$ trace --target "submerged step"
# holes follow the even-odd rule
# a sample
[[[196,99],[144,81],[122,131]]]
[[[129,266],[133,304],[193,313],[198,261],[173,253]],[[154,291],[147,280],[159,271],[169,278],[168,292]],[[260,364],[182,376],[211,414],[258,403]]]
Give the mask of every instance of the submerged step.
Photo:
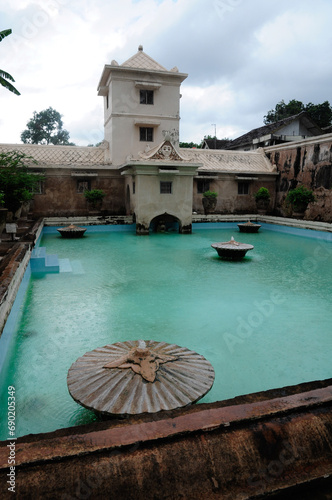
[[[59,263],[60,273],[71,272],[73,271],[71,264],[69,259],[65,258],[67,259],[59,259]]]
[[[50,255],[46,255],[45,260],[45,266],[46,272],[54,272],[58,273],[60,271],[59,260],[57,255],[56,254],[52,254]]]
[[[52,273],[58,273],[60,268],[58,256],[55,254],[47,255],[45,247],[38,247],[32,250],[30,261],[31,272]]]
[[[45,258],[46,256],[46,247],[37,247],[33,249],[31,256],[31,258]]]

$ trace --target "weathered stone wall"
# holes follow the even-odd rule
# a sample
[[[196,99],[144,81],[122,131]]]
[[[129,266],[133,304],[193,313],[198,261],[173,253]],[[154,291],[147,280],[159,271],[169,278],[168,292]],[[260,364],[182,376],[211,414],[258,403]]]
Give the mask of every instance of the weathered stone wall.
[[[313,190],[317,200],[309,205],[305,215],[305,219],[332,222],[332,134],[327,134],[309,140],[266,148],[265,151],[271,162],[275,164],[280,174],[276,187],[276,214],[284,216],[290,216],[289,208],[285,204],[285,199],[288,191],[302,184],[307,188]]]
[[[118,214],[125,214],[124,182],[119,173],[113,170],[95,170],[95,176],[85,176],[83,171],[81,176],[72,176],[73,170],[66,168],[54,168],[50,167],[44,169],[45,177],[43,184],[42,194],[35,194],[31,209],[35,217],[46,216],[74,216],[85,215],[94,210],[88,204],[82,192],[78,192],[77,187],[77,183],[81,180],[85,180],[89,181],[91,189],[102,189],[106,194],[101,207],[102,212],[109,215]]]
[[[268,212],[273,214],[275,201],[275,188],[276,176],[272,175],[259,175],[251,176],[255,179],[249,182],[249,194],[246,195],[238,194],[238,181],[235,174],[231,175],[220,174],[210,181],[210,190],[218,193],[217,202],[215,213],[224,214],[234,214],[257,213],[257,208],[254,195],[258,190],[262,186],[267,188],[271,194],[271,198]],[[197,192],[197,178],[195,178],[193,192],[193,211],[199,214],[204,213],[202,202],[203,195]]]

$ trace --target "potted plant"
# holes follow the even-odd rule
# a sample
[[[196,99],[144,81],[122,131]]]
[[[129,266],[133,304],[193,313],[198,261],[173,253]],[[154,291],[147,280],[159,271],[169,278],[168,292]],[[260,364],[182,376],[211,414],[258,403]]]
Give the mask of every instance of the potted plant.
[[[258,190],[254,195],[255,200],[256,202],[257,210],[259,214],[264,214],[266,213],[269,206],[270,200],[270,193],[268,189],[264,187],[262,187],[258,189]]]
[[[213,191],[208,190],[203,193],[202,204],[203,204],[205,216],[206,215],[214,212],[217,203],[217,199],[218,193]]]
[[[99,189],[94,189],[92,190],[86,190],[84,191],[84,195],[89,205],[95,210],[100,210],[103,200],[106,194],[103,190]]]
[[[309,203],[315,201],[315,198],[313,194],[312,190],[306,188],[302,185],[301,185],[289,191],[286,197],[286,201],[291,205],[293,214],[295,216],[301,218],[303,217]]]
[[[5,198],[4,192],[0,191],[0,243],[1,241],[1,235],[4,228],[6,224],[7,216],[8,209],[4,208]]]

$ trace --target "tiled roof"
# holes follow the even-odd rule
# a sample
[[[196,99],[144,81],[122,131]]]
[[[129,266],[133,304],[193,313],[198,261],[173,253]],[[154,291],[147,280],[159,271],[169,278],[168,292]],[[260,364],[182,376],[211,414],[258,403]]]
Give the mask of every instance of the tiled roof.
[[[179,152],[184,159],[203,164],[198,170],[200,171],[215,172],[262,173],[271,173],[276,171],[264,153],[263,149],[258,149],[254,151],[247,152],[239,151],[213,150],[201,149],[184,149],[180,148]]]
[[[96,147],[91,147],[42,145],[22,144],[0,144],[0,153],[8,153],[14,151],[28,155],[38,162],[38,166],[52,165],[77,166],[92,166],[108,164],[107,154],[108,150],[104,146]]]
[[[201,164],[197,170],[209,172],[267,173],[275,171],[270,162],[264,153],[263,149],[258,149],[250,152],[222,150],[189,149],[181,148],[177,150],[173,147],[174,151],[170,157],[164,159],[162,155],[158,157],[158,161],[162,163],[166,163],[170,161],[181,161],[187,163]],[[108,150],[105,146],[97,147],[57,146],[51,146],[20,144],[0,144],[0,153],[15,151],[24,153],[32,157],[38,161],[38,166],[58,166],[76,167],[83,166],[92,168],[101,165],[108,165],[108,168],[117,168],[115,165],[111,166],[108,159]],[[154,157],[166,140],[163,143],[145,154],[141,154],[141,159],[151,160],[156,161]]]
[[[123,67],[129,67],[133,68],[146,69],[158,71],[166,71],[168,70],[158,63],[144,52],[142,47],[140,46],[137,53],[130,58],[121,65]]]

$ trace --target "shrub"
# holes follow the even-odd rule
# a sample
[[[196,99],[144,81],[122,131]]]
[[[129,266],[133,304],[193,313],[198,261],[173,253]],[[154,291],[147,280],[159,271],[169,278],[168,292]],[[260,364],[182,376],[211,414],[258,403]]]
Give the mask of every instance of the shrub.
[[[315,201],[315,198],[312,191],[306,188],[302,185],[300,185],[294,189],[289,191],[286,197],[286,201],[288,201],[293,207],[304,205],[302,206],[306,206],[311,202]]]
[[[88,190],[84,191],[84,195],[87,201],[93,205],[94,207],[98,202],[102,201],[106,194],[103,190],[99,189],[96,189],[92,190]]]
[[[254,195],[256,201],[263,200],[270,200],[270,194],[268,189],[264,187],[261,187]]]
[[[203,193],[203,197],[212,199],[216,199],[218,195],[218,193],[213,191],[208,190]]]

